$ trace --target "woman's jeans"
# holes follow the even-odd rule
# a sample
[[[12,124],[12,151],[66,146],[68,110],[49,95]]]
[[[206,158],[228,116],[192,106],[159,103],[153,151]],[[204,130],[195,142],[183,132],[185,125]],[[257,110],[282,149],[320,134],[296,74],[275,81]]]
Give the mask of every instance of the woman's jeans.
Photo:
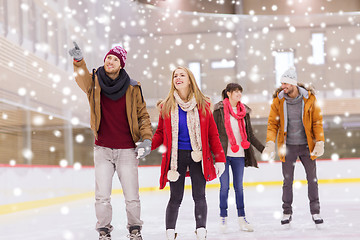
[[[243,177],[245,162],[245,157],[231,157],[227,156],[226,159],[225,169],[224,173],[220,176],[220,217],[227,217],[228,215],[227,208],[228,210],[228,199],[230,179],[229,174],[229,167],[230,165],[232,170],[233,176],[233,185],[234,189],[238,216],[245,216],[244,204],[243,187]]]
[[[206,181],[203,174],[202,169],[201,162],[194,162],[191,157],[191,150],[178,150],[178,167],[177,171],[180,173],[179,179],[175,182],[170,182],[170,199],[167,206],[166,213],[166,229],[175,229],[178,216],[179,208],[183,199],[184,191],[185,178],[188,167],[190,174],[192,189],[192,195],[195,205],[194,211],[196,223],[196,228],[206,228],[207,212],[207,205],[205,193]]]

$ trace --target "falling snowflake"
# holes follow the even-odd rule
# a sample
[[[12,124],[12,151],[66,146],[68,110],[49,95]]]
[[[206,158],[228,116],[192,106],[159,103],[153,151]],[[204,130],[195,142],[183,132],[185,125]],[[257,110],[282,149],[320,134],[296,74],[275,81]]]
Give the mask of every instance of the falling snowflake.
[[[23,96],[25,96],[27,92],[26,88],[22,88],[24,87],[18,89],[18,95]]]
[[[80,122],[80,121],[77,117],[73,117],[71,120],[71,124],[75,126],[79,124]]]
[[[64,215],[68,215],[70,211],[68,206],[62,206],[60,210],[61,214]]]
[[[45,120],[44,116],[42,116],[38,115],[40,116],[35,116],[32,121],[35,126],[39,126],[44,125],[45,121]]]
[[[339,159],[339,155],[337,153],[333,153],[331,156],[331,160],[334,161],[338,161]]]
[[[14,188],[13,191],[14,196],[21,196],[23,191],[22,190],[21,188],[17,187],[18,188]]]
[[[77,134],[79,135],[76,135],[75,139],[77,143],[81,143],[84,142],[84,138],[85,139],[83,135],[81,134]]]
[[[59,161],[59,166],[64,168],[68,166],[68,161],[65,159],[63,159]]]
[[[74,170],[80,170],[82,168],[82,164],[78,162],[75,162],[73,165]]]
[[[31,160],[33,157],[33,153],[31,149],[23,149],[22,152],[23,157],[28,160]]]
[[[58,138],[62,136],[62,135],[61,131],[57,130],[54,130],[53,132],[54,136],[58,137]]]
[[[260,193],[264,192],[265,190],[265,186],[261,184],[257,184],[259,185],[256,185],[256,191]]]
[[[302,185],[301,181],[294,181],[294,187],[295,189],[299,189],[303,186]]]

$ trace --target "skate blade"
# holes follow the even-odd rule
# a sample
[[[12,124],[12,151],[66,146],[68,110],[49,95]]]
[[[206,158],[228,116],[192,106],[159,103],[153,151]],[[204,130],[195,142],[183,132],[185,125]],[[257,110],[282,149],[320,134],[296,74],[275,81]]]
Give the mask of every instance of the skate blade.
[[[227,231],[227,227],[225,226],[220,226],[219,228],[221,233],[226,233]]]
[[[319,224],[315,224],[315,228],[320,230],[323,229],[323,223]]]
[[[283,224],[281,225],[283,229],[288,230],[286,229],[291,229],[291,223],[286,223],[288,224]]]
[[[254,232],[254,229],[244,228],[240,228],[241,231],[246,232]]]

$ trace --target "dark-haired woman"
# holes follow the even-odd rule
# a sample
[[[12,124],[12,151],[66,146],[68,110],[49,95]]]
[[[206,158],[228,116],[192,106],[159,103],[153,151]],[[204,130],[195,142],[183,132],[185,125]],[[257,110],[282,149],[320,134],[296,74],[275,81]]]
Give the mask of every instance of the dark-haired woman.
[[[250,108],[245,105],[241,102],[242,92],[243,90],[240,84],[230,82],[222,92],[223,100],[216,104],[214,108],[213,116],[218,129],[221,143],[225,153],[226,159],[225,171],[220,178],[220,218],[221,230],[226,231],[228,212],[228,201],[229,185],[230,181],[229,176],[229,167],[231,166],[233,177],[233,183],[235,194],[237,213],[240,230],[252,232],[253,228],[245,218],[244,198],[243,189],[243,179],[244,167],[257,167],[257,162],[252,145],[259,151],[262,152],[264,148],[263,144],[254,136],[250,120]]]

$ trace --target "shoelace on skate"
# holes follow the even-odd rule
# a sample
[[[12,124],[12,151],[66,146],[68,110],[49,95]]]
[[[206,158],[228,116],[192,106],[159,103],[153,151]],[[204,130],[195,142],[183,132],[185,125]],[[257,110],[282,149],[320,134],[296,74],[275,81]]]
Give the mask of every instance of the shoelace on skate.
[[[135,233],[130,233],[127,237],[132,240],[142,240],[142,238],[141,233],[137,232]]]

